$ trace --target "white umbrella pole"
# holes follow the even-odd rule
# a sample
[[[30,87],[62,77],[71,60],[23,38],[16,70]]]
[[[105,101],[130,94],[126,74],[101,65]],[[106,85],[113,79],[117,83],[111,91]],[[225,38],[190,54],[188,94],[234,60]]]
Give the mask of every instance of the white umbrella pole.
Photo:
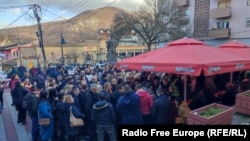
[[[187,83],[186,85],[187,82],[186,75],[184,75],[184,101],[186,101],[187,89]]]

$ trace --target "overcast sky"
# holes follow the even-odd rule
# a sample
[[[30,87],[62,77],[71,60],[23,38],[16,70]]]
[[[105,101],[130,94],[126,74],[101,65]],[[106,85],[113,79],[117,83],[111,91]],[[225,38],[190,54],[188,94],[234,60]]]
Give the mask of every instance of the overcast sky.
[[[53,21],[63,19],[61,18],[66,19],[76,15],[86,10],[94,9],[107,6],[113,6],[118,7],[129,10],[137,10],[139,6],[143,4],[144,0],[0,0],[0,29],[10,26],[31,25],[36,23],[37,22],[28,15],[32,15],[32,11],[30,10],[27,14],[23,14],[30,9],[29,8],[29,7],[25,5],[31,5],[36,4],[42,7],[42,22]]]

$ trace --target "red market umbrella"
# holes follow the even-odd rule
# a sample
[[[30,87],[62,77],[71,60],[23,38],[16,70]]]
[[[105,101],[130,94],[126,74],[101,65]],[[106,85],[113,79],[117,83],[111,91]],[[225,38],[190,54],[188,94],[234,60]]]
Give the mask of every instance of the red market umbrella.
[[[219,46],[219,48],[246,48],[250,46],[244,43],[242,43],[236,40],[232,40],[234,41],[227,42]]]
[[[250,51],[250,46],[248,46],[248,45],[235,40],[233,41],[231,41],[223,44],[218,47],[221,50],[227,52],[232,52],[236,54],[243,55],[241,56],[249,59],[250,59],[250,55],[249,57]]]
[[[244,43],[240,42],[236,40],[232,40],[234,41],[230,41],[220,45],[218,48],[221,50],[226,52],[238,54],[242,56],[242,57],[250,60],[250,55],[249,57],[250,52],[250,48],[249,48],[250,46]],[[232,83],[232,81],[233,74],[231,71],[231,77],[230,79]]]
[[[205,43],[191,38],[184,38],[169,43],[168,45],[158,49],[142,54],[119,61],[116,64],[117,69],[134,70],[142,71],[165,72],[175,74],[180,74],[194,76],[199,76],[203,70],[205,76],[212,75],[229,72],[244,70],[250,67],[249,63],[250,61],[243,58],[241,55],[230,52],[225,52],[216,48],[211,46],[205,45]]]
[[[142,71],[161,72],[173,74],[181,74],[185,76],[187,75],[194,76],[199,76],[203,71],[205,76],[213,75],[218,74],[229,72],[238,71],[250,68],[250,61],[244,60],[240,55],[228,52],[224,52],[211,46],[206,45],[205,43],[194,39],[188,38],[184,38],[171,42],[162,48],[132,57],[119,61],[116,64],[117,69],[124,70],[135,70]],[[184,100],[186,100],[186,82],[184,82]],[[184,81],[187,79],[184,77]]]

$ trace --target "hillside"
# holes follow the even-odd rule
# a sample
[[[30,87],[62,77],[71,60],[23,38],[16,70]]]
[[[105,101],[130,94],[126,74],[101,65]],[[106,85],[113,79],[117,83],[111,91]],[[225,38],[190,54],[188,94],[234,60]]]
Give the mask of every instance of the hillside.
[[[55,45],[60,45],[60,33],[63,33],[66,41],[67,45],[75,45],[79,43],[84,43],[85,40],[94,40],[98,38],[97,33],[99,29],[104,29],[109,28],[112,23],[113,16],[118,12],[123,10],[115,7],[106,7],[104,8],[100,8],[98,9],[85,11],[70,19],[66,20],[59,21],[53,22],[42,23],[43,36],[44,40],[44,46]],[[37,30],[37,25],[27,26],[11,28],[0,32],[0,41],[7,38],[11,41],[8,43],[17,43],[19,38],[24,42],[32,42],[36,44],[38,43],[36,34]]]

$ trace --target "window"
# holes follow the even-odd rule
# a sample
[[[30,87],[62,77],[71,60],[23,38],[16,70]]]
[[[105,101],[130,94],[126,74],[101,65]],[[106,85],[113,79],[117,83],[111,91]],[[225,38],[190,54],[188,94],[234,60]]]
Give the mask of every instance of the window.
[[[250,0],[247,0],[247,6],[250,6]]]
[[[250,18],[246,18],[246,27],[250,27]]]
[[[229,7],[231,6],[231,0],[224,0],[226,1],[222,1],[218,2],[218,8]],[[250,0],[248,0],[248,1],[249,1]]]
[[[225,29],[229,28],[229,22],[227,21],[218,21],[217,24],[217,29]]]

